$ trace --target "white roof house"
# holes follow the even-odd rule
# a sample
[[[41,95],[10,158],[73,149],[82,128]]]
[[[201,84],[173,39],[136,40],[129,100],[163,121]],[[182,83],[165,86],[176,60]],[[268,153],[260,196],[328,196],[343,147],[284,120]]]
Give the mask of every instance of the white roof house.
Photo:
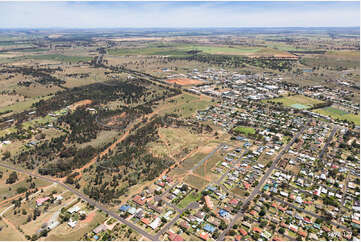
[[[288,197],[289,194],[287,192],[281,191],[280,194],[285,197]]]
[[[74,228],[76,226],[77,222],[78,221],[73,221],[71,218],[70,220],[67,224],[72,228]]]
[[[149,226],[154,230],[160,225],[161,221],[161,220],[158,216]]]
[[[135,209],[137,208],[131,207],[130,207],[127,212],[131,214],[131,215],[135,214],[137,210]]]
[[[68,209],[68,212],[72,214],[72,213],[77,212],[80,210],[80,207],[76,205],[76,206],[71,207],[73,208]]]
[[[302,204],[303,203],[303,199],[299,196],[296,197],[296,202]]]

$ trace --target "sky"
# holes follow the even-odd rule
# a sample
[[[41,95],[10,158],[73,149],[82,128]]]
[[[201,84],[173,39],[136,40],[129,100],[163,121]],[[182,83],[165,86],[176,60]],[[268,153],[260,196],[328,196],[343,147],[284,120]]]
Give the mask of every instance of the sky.
[[[158,27],[162,28],[203,27],[335,27],[360,26],[360,1],[350,2],[274,2],[209,2],[205,1],[199,2],[97,2],[71,2],[0,2],[0,28],[51,28],[55,27],[62,28],[151,28]]]

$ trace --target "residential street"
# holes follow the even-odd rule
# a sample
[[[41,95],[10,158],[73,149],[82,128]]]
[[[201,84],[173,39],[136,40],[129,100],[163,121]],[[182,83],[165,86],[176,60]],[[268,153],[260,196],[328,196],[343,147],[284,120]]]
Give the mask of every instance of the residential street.
[[[273,171],[283,155],[286,153],[296,140],[305,130],[308,126],[306,124],[292,139],[282,150],[277,156],[273,162],[271,166],[266,172],[264,176],[262,177],[260,181],[256,187],[243,203],[242,206],[239,211],[231,222],[226,229],[222,232],[218,238],[218,240],[224,240],[224,238],[227,234],[228,232],[233,226],[238,219],[242,216],[243,212],[243,210],[248,203],[253,200],[255,196],[259,194],[261,191],[260,189]]]

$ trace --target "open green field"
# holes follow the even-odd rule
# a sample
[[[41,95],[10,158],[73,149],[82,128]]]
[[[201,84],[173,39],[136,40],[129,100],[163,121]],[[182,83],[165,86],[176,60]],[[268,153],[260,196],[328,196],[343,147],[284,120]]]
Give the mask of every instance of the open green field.
[[[304,96],[302,95],[296,95],[294,96],[290,96],[272,99],[270,101],[283,104],[285,106],[291,107],[299,109],[308,109],[313,107],[313,105],[323,103],[322,101]]]
[[[90,61],[92,59],[91,57],[83,56],[69,56],[58,54],[45,54],[43,55],[35,55],[27,56],[28,58],[38,60],[54,60],[58,61],[63,62],[77,63],[81,61],[86,62]]]
[[[202,195],[199,191],[199,193],[191,192],[191,193],[187,195],[184,199],[179,202],[177,206],[182,209],[186,207],[187,206],[192,202],[195,202],[201,199]]]
[[[238,126],[232,130],[238,133],[247,135],[251,134],[255,134],[256,132],[256,130],[255,129],[251,127],[241,126]]]
[[[360,125],[360,117],[361,116],[350,113],[349,113],[343,110],[330,106],[331,107],[326,107],[321,109],[317,109],[313,110],[313,111],[323,115],[328,116],[334,119],[345,120],[353,122],[356,125]]]

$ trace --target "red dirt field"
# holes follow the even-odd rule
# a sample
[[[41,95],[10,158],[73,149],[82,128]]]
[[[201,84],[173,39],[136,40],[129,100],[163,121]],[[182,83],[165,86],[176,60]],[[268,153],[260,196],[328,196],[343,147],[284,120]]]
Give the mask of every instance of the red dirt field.
[[[91,212],[90,212],[86,218],[82,221],[81,222],[82,224],[86,224],[91,222],[95,216],[96,215],[96,211],[95,210]]]
[[[79,101],[69,106],[71,107],[68,107],[72,110],[74,110],[79,107],[81,106],[88,105],[92,103],[92,100],[86,99],[85,100]]]
[[[170,79],[166,80],[166,82],[171,83],[175,83],[179,85],[185,86],[186,85],[193,85],[202,84],[203,82],[203,81],[191,79],[185,78],[178,78],[176,79]]]

